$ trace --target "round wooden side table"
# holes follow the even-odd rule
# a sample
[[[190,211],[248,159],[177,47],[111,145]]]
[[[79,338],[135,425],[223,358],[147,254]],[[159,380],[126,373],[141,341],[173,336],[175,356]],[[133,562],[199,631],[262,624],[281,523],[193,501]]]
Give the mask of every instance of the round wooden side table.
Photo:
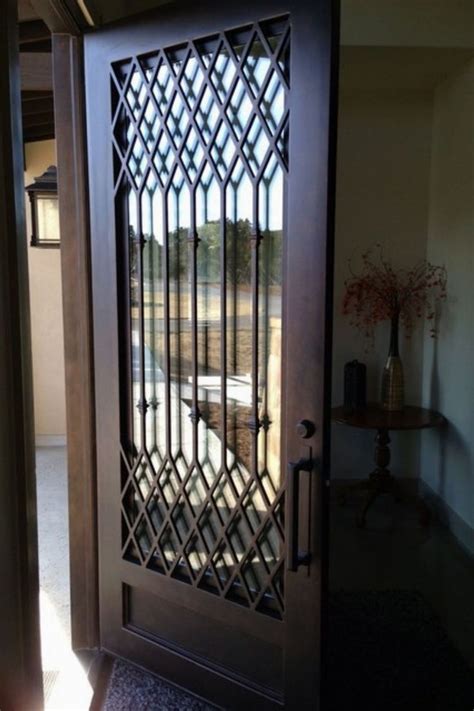
[[[356,428],[376,430],[374,459],[376,467],[369,476],[368,480],[355,484],[353,488],[366,489],[368,494],[361,511],[357,518],[357,526],[365,527],[367,511],[381,493],[392,493],[398,498],[398,491],[395,479],[389,469],[391,455],[390,450],[390,439],[389,432],[397,430],[417,430],[438,427],[446,422],[445,417],[438,412],[423,408],[411,406],[406,406],[403,410],[390,412],[383,409],[381,405],[374,403],[369,403],[366,407],[359,409],[348,409],[344,407],[337,407],[332,409],[332,420],[336,423]],[[430,517],[429,510],[419,502],[420,522],[425,525],[429,525]]]

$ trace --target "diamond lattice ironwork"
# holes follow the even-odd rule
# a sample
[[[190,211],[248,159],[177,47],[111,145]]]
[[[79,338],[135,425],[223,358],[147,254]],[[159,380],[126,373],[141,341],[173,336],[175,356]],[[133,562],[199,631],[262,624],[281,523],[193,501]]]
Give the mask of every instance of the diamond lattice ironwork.
[[[279,362],[276,355],[281,347],[281,289],[284,189],[288,166],[290,29],[285,17],[115,63],[111,73],[113,157],[117,206],[117,235],[130,270],[129,284],[121,285],[130,303],[129,325],[122,323],[121,338],[130,338],[130,393],[124,395],[126,406],[135,403],[128,430],[122,439],[121,505],[122,517],[122,556],[131,563],[179,580],[230,601],[281,619],[284,614],[284,477],[280,471]]]

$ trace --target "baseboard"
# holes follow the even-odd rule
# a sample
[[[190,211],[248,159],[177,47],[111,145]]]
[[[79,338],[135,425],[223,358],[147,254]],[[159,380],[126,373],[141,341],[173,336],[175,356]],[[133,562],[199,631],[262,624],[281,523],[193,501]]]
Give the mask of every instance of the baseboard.
[[[36,447],[65,447],[67,442],[66,441],[66,435],[36,435],[35,441],[36,443]]]
[[[447,504],[442,497],[438,494],[424,481],[420,479],[419,484],[420,494],[432,510],[439,522],[448,529],[462,549],[472,558],[474,558],[474,529]]]
[[[408,477],[398,478],[397,476],[396,480],[401,494],[409,498],[414,498],[418,493],[418,478],[412,477]],[[367,478],[339,477],[331,478],[331,490],[333,495],[337,497],[337,492],[339,487],[343,489],[367,480]],[[365,497],[366,493],[360,491],[360,498]]]

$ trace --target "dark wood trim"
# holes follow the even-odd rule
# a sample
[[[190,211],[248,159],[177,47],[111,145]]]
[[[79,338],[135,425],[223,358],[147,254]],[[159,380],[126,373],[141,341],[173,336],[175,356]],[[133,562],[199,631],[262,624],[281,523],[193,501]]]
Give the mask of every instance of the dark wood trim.
[[[341,0],[333,0],[331,7],[331,26],[332,44],[330,61],[331,69],[329,97],[328,160],[327,222],[326,277],[325,330],[324,357],[324,377],[326,385],[323,397],[323,424],[322,441],[324,456],[322,463],[321,517],[321,602],[320,677],[321,681],[320,694],[321,709],[328,708],[331,691],[328,686],[329,594],[330,515],[331,427],[330,413],[332,401],[331,385],[332,381],[334,289],[335,245],[336,195],[337,148],[338,134],[339,84]]]
[[[82,65],[82,39],[68,35],[53,35],[54,90],[61,242],[66,380],[67,431],[68,452],[72,641],[74,649],[97,647],[99,643],[98,616],[95,443],[92,322],[89,241],[88,198]]]
[[[288,401],[285,435],[288,459],[295,461],[301,454],[301,442],[295,424],[304,417],[315,425],[315,434],[307,442],[315,465],[313,479],[308,482],[300,513],[310,521],[309,548],[312,552],[311,565],[318,579],[307,585],[296,578],[307,575],[304,569],[287,578],[287,595],[297,601],[288,615],[287,672],[290,683],[288,708],[309,708],[324,709],[321,697],[323,689],[325,622],[327,610],[328,516],[329,498],[325,482],[329,474],[330,385],[334,234],[335,144],[337,69],[339,18],[338,2],[313,1],[313,24],[305,22],[304,14],[297,19],[293,14],[293,25],[298,19],[301,24],[300,44],[292,43],[292,77],[296,74],[302,79],[301,87],[313,83],[314,91],[297,94],[292,87],[294,107],[289,153],[296,184],[306,186],[302,193],[289,192],[290,214],[294,211],[293,221],[303,236],[299,241],[288,240],[286,279],[297,285],[287,302],[286,372],[286,389]],[[308,680],[300,659],[312,658],[314,672],[312,678]],[[304,287],[311,283],[311,296],[305,305]],[[311,391],[311,400],[302,408],[307,390]],[[301,362],[303,370],[291,367],[295,359]],[[296,303],[300,306],[293,319],[289,316]],[[316,705],[310,701],[317,697]]]
[[[53,86],[51,54],[46,52],[22,52],[19,56],[21,77],[21,89],[28,91],[52,91]]]
[[[0,549],[1,571],[0,598],[0,707],[5,711],[16,710],[33,711],[42,708],[42,681],[39,624],[39,593],[32,380],[27,255],[23,178],[23,159],[18,51],[17,0],[9,0],[2,5],[3,15],[0,25],[0,103],[2,107],[0,115],[0,293],[0,492]]]
[[[19,22],[24,22],[38,20],[38,16],[36,12],[32,6],[30,0],[18,0],[17,6],[18,8],[18,18]]]

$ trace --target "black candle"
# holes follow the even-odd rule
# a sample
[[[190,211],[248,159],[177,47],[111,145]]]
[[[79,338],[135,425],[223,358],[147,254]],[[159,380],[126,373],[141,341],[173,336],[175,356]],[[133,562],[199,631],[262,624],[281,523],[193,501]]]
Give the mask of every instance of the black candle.
[[[359,409],[365,407],[366,403],[366,365],[354,360],[345,364],[344,371],[344,407],[351,409]]]

